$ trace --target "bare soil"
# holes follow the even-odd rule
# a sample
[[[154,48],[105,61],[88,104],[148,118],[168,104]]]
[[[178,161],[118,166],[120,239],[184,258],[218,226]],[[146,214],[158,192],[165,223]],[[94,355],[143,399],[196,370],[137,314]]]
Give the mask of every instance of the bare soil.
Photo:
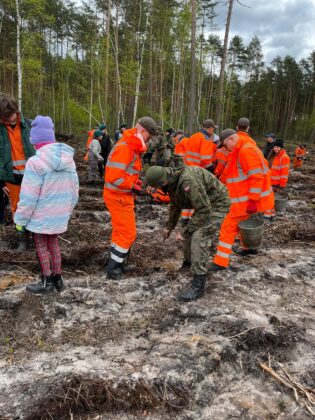
[[[175,235],[163,243],[161,233],[168,211],[167,206],[152,204],[144,194],[138,197],[136,205],[138,236],[131,253],[130,263],[137,266],[120,282],[107,280],[104,271],[110,243],[110,216],[103,203],[101,185],[92,188],[86,181],[87,169],[83,161],[83,150],[77,152],[78,169],[80,176],[80,198],[67,232],[61,236],[65,289],[62,293],[44,297],[31,296],[25,292],[25,284],[36,280],[39,270],[34,248],[23,254],[14,251],[15,233],[12,226],[7,226],[0,239],[0,419],[169,419],[310,419],[315,411],[315,316],[314,252],[315,230],[314,219],[315,197],[315,154],[311,149],[302,171],[290,173],[289,200],[286,212],[265,225],[264,240],[260,255],[248,257],[232,256],[230,270],[209,276],[205,296],[196,302],[182,305],[177,299],[177,294],[191,279],[190,271],[179,272],[182,256],[181,245],[175,241]],[[275,378],[272,373],[280,375],[282,382]]]

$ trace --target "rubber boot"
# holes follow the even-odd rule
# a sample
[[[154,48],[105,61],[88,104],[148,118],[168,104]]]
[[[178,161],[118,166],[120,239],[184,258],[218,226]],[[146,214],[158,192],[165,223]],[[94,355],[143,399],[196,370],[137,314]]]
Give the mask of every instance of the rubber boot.
[[[227,269],[227,267],[221,266],[213,262],[212,262],[209,267],[208,270],[209,272],[213,272],[222,271]]]
[[[179,270],[182,271],[183,271],[187,270],[191,268],[191,261],[183,260],[183,262]]]
[[[106,267],[107,278],[110,279],[115,280],[119,280],[123,278],[124,274],[124,268],[123,263],[119,263],[112,259],[110,259],[109,262]]]
[[[26,286],[26,290],[31,293],[36,294],[49,294],[53,292],[54,290],[54,283],[53,276],[42,276],[40,281],[38,283],[34,284],[30,284]]]
[[[206,275],[197,275],[195,274],[192,281],[190,286],[182,291],[179,295],[179,299],[182,301],[187,302],[196,300],[203,296],[205,289],[205,285]]]
[[[255,249],[233,249],[233,252],[238,255],[241,256],[256,255],[258,254],[258,250],[257,249],[253,250]]]
[[[20,252],[24,252],[28,250],[29,246],[29,232],[25,231],[24,232],[20,232],[18,230],[17,234],[18,236],[18,241],[16,251]]]
[[[63,282],[63,278],[62,278],[61,274],[54,274],[56,275],[52,275],[53,279],[54,286],[58,293],[62,291],[64,286]]]

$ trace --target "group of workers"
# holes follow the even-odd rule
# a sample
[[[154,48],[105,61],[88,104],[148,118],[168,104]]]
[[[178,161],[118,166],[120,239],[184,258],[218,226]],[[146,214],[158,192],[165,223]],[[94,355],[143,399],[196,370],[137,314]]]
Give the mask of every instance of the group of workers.
[[[187,138],[182,130],[167,129],[164,140],[160,128],[151,117],[141,117],[131,130],[124,123],[114,144],[111,140],[104,124],[89,133],[86,158],[89,163],[89,180],[93,181],[97,170],[104,178],[103,199],[110,214],[112,227],[110,255],[106,268],[107,277],[118,281],[126,273],[129,254],[136,237],[135,197],[144,187],[142,172],[143,161],[148,163],[144,176],[151,195],[159,193],[162,202],[169,203],[169,218],[163,233],[164,240],[168,238],[180,219],[180,229],[176,238],[184,242],[184,255],[182,269],[191,269],[193,277],[188,287],[181,291],[179,297],[183,302],[197,299],[204,294],[207,273],[226,270],[232,251],[244,256],[258,251],[232,248],[239,231],[239,223],[257,213],[263,213],[267,219],[274,216],[274,192],[283,192],[288,180],[290,160],[284,149],[283,141],[270,134],[263,154],[249,134],[250,124],[248,118],[240,118],[235,129],[224,129],[219,138],[214,132],[215,125],[212,119],[205,120],[198,132]],[[54,127],[50,117],[36,116],[29,129],[19,111],[16,101],[8,95],[0,95],[0,167],[1,195],[10,199],[13,217],[19,237],[19,250],[27,249],[27,236],[32,232],[41,269],[41,280],[36,284],[27,285],[27,290],[32,293],[43,294],[62,290],[61,259],[58,235],[66,230],[69,219],[78,199],[78,180],[73,159],[74,150],[70,146],[55,142]],[[210,247],[217,232],[219,236],[216,254],[210,264]],[[305,147],[301,145],[296,152],[295,159],[302,163],[305,156]],[[148,166],[155,152],[154,166]],[[154,145],[153,149],[148,148],[149,143]]]

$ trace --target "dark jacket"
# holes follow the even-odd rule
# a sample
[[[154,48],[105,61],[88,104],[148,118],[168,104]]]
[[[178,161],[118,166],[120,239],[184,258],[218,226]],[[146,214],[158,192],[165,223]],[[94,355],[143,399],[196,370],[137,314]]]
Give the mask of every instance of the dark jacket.
[[[268,159],[272,151],[274,146],[274,142],[270,143],[267,142],[263,150],[263,154],[266,160],[267,159]]]
[[[104,160],[104,165],[106,164],[108,156],[112,148],[112,143],[109,135],[105,134],[104,134],[100,143],[101,147],[101,153],[100,153]]]

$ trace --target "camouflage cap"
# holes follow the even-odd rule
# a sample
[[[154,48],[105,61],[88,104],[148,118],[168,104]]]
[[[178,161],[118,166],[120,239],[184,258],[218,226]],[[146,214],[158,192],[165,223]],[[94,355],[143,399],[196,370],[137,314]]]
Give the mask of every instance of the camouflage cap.
[[[174,134],[175,137],[179,135],[184,135],[184,131],[179,129],[175,131]]]
[[[145,117],[141,117],[137,122],[146,130],[147,130],[149,134],[153,135],[153,136],[158,134],[159,128],[155,121],[150,117],[146,116]]]
[[[166,183],[168,179],[167,175],[167,171],[164,167],[158,166],[152,166],[146,171],[145,176],[147,184],[153,187],[157,187],[161,186],[165,183]]]
[[[227,129],[223,130],[220,136],[220,139],[218,144],[218,148],[222,147],[224,143],[225,140],[229,137],[237,133],[236,132],[236,131],[232,129]]]

